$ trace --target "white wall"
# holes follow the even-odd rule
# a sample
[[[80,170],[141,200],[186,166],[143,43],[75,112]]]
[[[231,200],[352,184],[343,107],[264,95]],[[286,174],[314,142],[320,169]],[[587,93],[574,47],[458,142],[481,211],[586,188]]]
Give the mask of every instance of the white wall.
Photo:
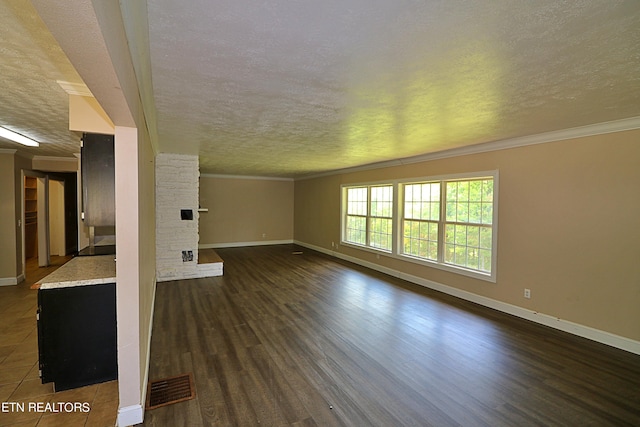
[[[163,153],[159,153],[156,158],[156,275],[158,281],[165,281],[190,278],[217,276],[222,274],[220,265],[198,264],[198,248],[199,236],[198,232],[199,180],[199,161],[197,156]],[[192,210],[193,220],[181,220],[181,210]],[[190,252],[193,258],[187,261],[183,260],[183,251]]]

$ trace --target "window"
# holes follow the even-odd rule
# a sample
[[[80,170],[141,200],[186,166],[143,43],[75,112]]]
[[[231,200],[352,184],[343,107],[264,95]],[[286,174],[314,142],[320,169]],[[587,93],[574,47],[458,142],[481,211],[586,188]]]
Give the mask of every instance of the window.
[[[484,272],[490,273],[492,264],[492,235],[493,213],[493,178],[445,182],[446,190],[445,234],[444,245],[444,262],[450,264]]]
[[[469,271],[489,275],[493,273],[494,176],[465,179],[445,179],[434,181],[401,184],[403,189],[402,232],[403,239],[401,247],[401,254],[419,260],[431,261],[446,266],[459,267]]]
[[[399,181],[392,184],[382,184],[347,186],[343,187],[343,243],[352,244],[386,252],[388,255],[487,280],[495,281],[495,252],[497,201],[495,196],[497,187],[497,172],[486,172],[470,175],[448,176],[414,182]],[[394,189],[400,197],[394,200]]]
[[[440,203],[440,182],[409,184],[404,185],[403,254],[431,260],[438,260],[438,254]]]
[[[351,188],[347,189],[347,216],[345,241],[357,244],[366,245],[367,227],[366,228],[367,220],[368,191],[367,187],[360,187],[356,188]]]
[[[374,186],[346,187],[346,217],[343,241],[349,243],[370,247],[388,252],[392,251],[393,219],[393,185],[378,185]]]

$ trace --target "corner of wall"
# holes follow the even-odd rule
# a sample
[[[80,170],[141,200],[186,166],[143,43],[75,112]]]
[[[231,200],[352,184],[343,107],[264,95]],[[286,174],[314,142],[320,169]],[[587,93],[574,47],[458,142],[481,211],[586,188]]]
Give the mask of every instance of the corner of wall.
[[[166,153],[159,153],[156,158],[156,274],[158,282],[201,277],[205,277],[198,267],[198,249],[199,233],[198,226],[199,174],[199,161],[197,156]]]

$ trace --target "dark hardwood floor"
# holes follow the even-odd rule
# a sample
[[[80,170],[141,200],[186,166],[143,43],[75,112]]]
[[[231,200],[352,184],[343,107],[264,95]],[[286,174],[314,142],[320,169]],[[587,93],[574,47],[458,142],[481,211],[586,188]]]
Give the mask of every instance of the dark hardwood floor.
[[[197,398],[145,412],[145,426],[569,426],[640,426],[640,356],[560,332],[291,245],[216,250],[226,264],[224,277],[158,283],[151,352],[150,380],[193,372]]]

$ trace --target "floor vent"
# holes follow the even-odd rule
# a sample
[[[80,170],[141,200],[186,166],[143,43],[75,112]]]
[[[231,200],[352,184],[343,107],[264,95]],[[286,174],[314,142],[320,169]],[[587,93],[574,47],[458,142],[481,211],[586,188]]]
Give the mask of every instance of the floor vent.
[[[151,381],[148,387],[146,410],[149,410],[168,405],[192,399],[195,397],[192,374],[190,373],[173,377]]]

